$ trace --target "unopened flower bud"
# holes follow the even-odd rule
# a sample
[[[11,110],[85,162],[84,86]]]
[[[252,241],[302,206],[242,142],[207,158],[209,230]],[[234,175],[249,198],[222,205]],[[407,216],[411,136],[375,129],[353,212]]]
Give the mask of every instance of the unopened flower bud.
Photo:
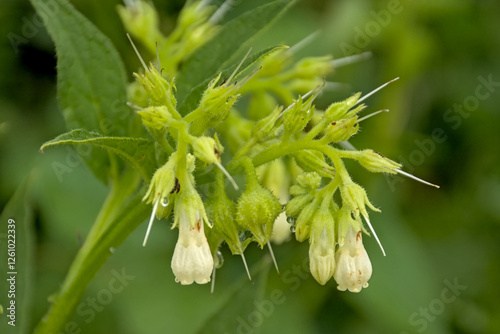
[[[333,275],[335,270],[335,248],[334,225],[334,219],[328,207],[324,208],[323,205],[314,216],[311,227],[309,254],[310,262],[310,270],[312,275],[320,285],[325,285]]]
[[[197,137],[192,144],[194,154],[196,158],[208,164],[214,164],[220,162],[220,155],[223,151],[222,147],[218,145],[214,139],[210,137],[203,136],[201,137]]]
[[[359,127],[359,123],[357,123],[357,117],[352,117],[354,118],[341,119],[337,121],[330,123],[326,129],[324,137],[321,140],[326,143],[336,143],[348,140],[352,136],[357,133]]]
[[[350,109],[354,106],[361,95],[361,93],[357,93],[343,101],[334,103],[329,106],[325,111],[325,118],[330,122],[336,121],[342,119]]]
[[[308,100],[304,102],[300,96],[295,102],[293,106],[289,107],[283,114],[283,122],[285,130],[285,134],[292,135],[303,130],[312,117],[314,113],[314,106],[311,105],[316,96],[312,95]]]
[[[150,106],[166,106],[169,112],[173,114],[176,107],[175,90],[175,85],[173,80],[169,83],[152,64],[151,64],[148,70],[143,74],[134,73],[134,75],[142,85],[149,100]]]
[[[272,194],[270,190],[263,187],[259,184],[252,163],[247,160],[247,187],[238,200],[237,205],[236,219],[238,224],[252,232],[255,239],[263,248],[272,234],[273,224],[281,211],[281,205],[276,197]]]
[[[294,67],[294,72],[298,78],[302,78],[306,79],[314,77],[323,77],[329,74],[333,71],[332,56],[323,56],[321,57],[311,57],[305,58],[299,61]]]
[[[402,165],[389,159],[374,151],[369,149],[365,150],[356,152],[356,159],[363,167],[372,172],[384,172],[394,174],[402,167]]]
[[[351,209],[351,210],[357,218],[360,213],[367,218],[368,214],[366,208],[367,205],[371,210],[375,211],[380,212],[380,210],[374,207],[368,199],[366,192],[361,186],[353,182],[349,182],[340,188],[343,205]]]
[[[279,121],[278,120],[280,115],[282,111],[282,107],[276,107],[269,115],[262,119],[257,122],[252,130],[252,136],[257,138],[259,141],[263,141],[275,133],[279,125]]]
[[[301,242],[308,239],[310,236],[311,225],[313,218],[316,213],[318,209],[318,205],[317,200],[314,200],[304,207],[304,209],[300,213],[295,223],[295,236],[297,241]]]
[[[171,121],[172,117],[168,110],[166,106],[155,106],[149,107],[136,112],[141,116],[142,123],[149,129],[154,129],[159,131],[164,130],[168,127],[169,122]]]
[[[316,172],[320,175],[327,178],[333,178],[335,175],[335,169],[326,162],[323,153],[313,150],[301,150],[293,155],[298,166],[302,168],[305,172]]]
[[[126,31],[128,31],[131,35],[140,40],[147,47],[150,52],[155,52],[155,41],[162,41],[164,38],[159,29],[159,19],[158,14],[154,7],[149,2],[143,1],[125,1],[130,3],[126,7],[121,5],[117,6],[118,13]]]

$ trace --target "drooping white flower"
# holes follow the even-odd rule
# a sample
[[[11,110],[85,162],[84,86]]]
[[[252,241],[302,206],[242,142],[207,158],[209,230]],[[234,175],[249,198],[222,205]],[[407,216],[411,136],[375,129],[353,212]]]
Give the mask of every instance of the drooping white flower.
[[[171,267],[175,276],[175,280],[183,285],[188,285],[193,283],[204,284],[209,282],[214,267],[213,258],[204,231],[204,225],[201,213],[198,210],[196,221],[192,222],[190,221],[186,212],[182,210],[177,212],[179,215],[178,219],[179,235],[172,259],[171,263]]]
[[[345,243],[341,245],[337,253],[337,267],[334,274],[334,278],[338,285],[338,290],[343,291],[348,290],[352,292],[360,292],[362,288],[368,287],[368,281],[372,274],[372,266],[370,260],[362,242],[362,234],[361,230],[355,230],[352,225],[349,225],[345,239]]]

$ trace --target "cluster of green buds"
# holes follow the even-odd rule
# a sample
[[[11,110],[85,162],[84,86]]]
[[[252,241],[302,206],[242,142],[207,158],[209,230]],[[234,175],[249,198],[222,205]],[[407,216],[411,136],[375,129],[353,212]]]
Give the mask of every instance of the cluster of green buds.
[[[360,92],[320,110],[313,102],[325,88],[324,78],[338,66],[365,58],[366,54],[347,59],[334,60],[330,57],[307,58],[294,62],[293,56],[298,46],[272,53],[260,59],[256,71],[241,77],[243,60],[229,77],[216,72],[200,97],[197,105],[183,115],[177,108],[175,78],[179,60],[217,32],[217,28],[209,18],[214,9],[200,2],[189,2],[181,13],[177,28],[166,38],[157,30],[158,18],[153,8],[144,2],[135,1],[119,10],[126,28],[150,50],[157,49],[162,67],[147,66],[140,56],[144,69],[143,73],[137,74],[130,98],[145,127],[156,142],[158,168],[150,181],[144,200],[153,207],[144,242],[145,246],[154,219],[173,219],[172,228],[179,228],[179,234],[171,264],[176,281],[185,284],[209,282],[222,263],[220,248],[225,242],[233,254],[242,256],[247,273],[251,279],[244,255],[245,248],[254,241],[262,248],[268,246],[274,259],[271,243],[280,244],[291,239],[292,233],[298,242],[309,241],[310,270],[313,277],[324,286],[333,276],[340,290],[357,292],[366,287],[372,274],[372,265],[362,242],[362,233],[368,233],[365,224],[378,241],[369,219],[368,210],[379,211],[369,200],[364,189],[353,181],[344,164],[343,159],[352,159],[371,172],[408,175],[401,170],[401,165],[369,149],[358,151],[349,146],[348,140],[359,131],[360,122],[372,115],[359,117],[366,107],[362,102],[385,85],[362,97]],[[252,97],[246,110],[236,102],[245,93]],[[239,186],[230,175],[243,174],[244,186]],[[226,190],[226,180],[230,181],[234,189],[230,195]],[[142,90],[141,100],[133,97],[136,90]],[[338,190],[340,201],[333,199]]]

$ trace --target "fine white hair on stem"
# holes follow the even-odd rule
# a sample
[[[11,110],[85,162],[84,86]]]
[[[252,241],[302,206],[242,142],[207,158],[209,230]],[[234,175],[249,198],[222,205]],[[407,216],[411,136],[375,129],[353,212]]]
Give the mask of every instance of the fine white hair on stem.
[[[352,145],[349,141],[341,141],[343,142],[339,142],[339,144],[343,149],[351,151],[357,151],[357,148]]]
[[[397,77],[393,79],[380,86],[368,93],[362,97],[357,101],[356,105],[360,103],[369,97],[382,89],[391,83],[399,79],[399,77]]]
[[[214,264],[213,268],[212,277],[211,287],[211,291],[210,291],[212,295],[214,292],[215,286],[216,272],[216,268]]]
[[[289,48],[289,49],[285,51],[290,54],[294,54],[296,53],[309,44],[315,39],[317,38],[320,32],[321,31],[317,30],[304,38]]]
[[[231,81],[236,75],[238,71],[242,65],[249,55],[253,48],[253,46],[251,46],[243,58],[233,72],[227,81],[227,83],[230,83]]]
[[[332,60],[331,65],[335,68],[341,67],[356,63],[371,58],[372,54],[372,53],[368,51],[369,52],[365,52],[358,54],[349,56],[337,59]]]
[[[373,227],[368,218],[368,216],[363,214],[363,216],[367,223],[375,238],[384,256],[386,256],[385,250],[384,249]]]
[[[267,245],[275,267],[278,275],[280,276],[280,273],[276,259],[271,245],[270,241],[267,241]]]
[[[151,215],[146,233],[142,246],[145,247],[151,230],[153,222],[155,217],[159,202],[160,202],[160,198],[158,198],[155,203],[153,207],[153,210]]]
[[[227,13],[230,9],[234,7],[235,0],[226,0],[215,12],[211,17],[210,16],[209,22],[215,25],[219,23]]]
[[[148,71],[147,65],[146,64],[139,52],[131,38],[128,32],[127,34],[126,34],[133,48],[141,63],[145,70]]]
[[[301,96],[302,100],[306,99],[307,98],[311,95],[312,95],[314,91],[318,89],[318,87],[317,87],[313,89]],[[294,107],[298,99],[292,103],[285,109],[283,110],[279,116],[280,117],[287,111]]]
[[[232,176],[229,173],[224,167],[223,165],[217,162],[216,165],[223,173],[231,183],[233,186],[235,190],[239,190],[239,188],[237,184],[234,180]]]
[[[158,70],[160,73],[162,69],[161,68],[161,63],[159,53],[158,41],[155,41],[156,49],[156,54],[157,60]]]
[[[350,86],[350,85],[344,83],[338,82],[326,81],[328,82],[325,82],[324,90],[333,91],[343,90],[347,90]]]
[[[144,108],[137,105],[129,101],[126,102],[127,106],[128,106],[133,109],[140,110],[144,109]]]
[[[240,248],[240,254],[242,258],[242,262],[243,261],[246,272],[250,281],[253,282],[249,269],[247,264],[246,259],[242,250]]]
[[[381,109],[383,110],[376,111],[367,115],[366,115],[363,117],[358,119],[356,122],[359,123],[367,119],[384,112],[389,112],[389,109]]]
[[[415,180],[419,182],[436,188],[440,188],[440,186],[439,185],[433,184],[429,182],[419,178],[413,175],[398,169],[396,172],[407,177]]]

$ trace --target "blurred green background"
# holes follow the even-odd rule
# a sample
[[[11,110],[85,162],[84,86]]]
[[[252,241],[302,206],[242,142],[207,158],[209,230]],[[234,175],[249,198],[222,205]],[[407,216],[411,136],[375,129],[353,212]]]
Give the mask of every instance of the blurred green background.
[[[364,238],[374,269],[369,288],[356,295],[337,291],[333,280],[322,288],[301,267],[308,254],[306,245],[293,242],[274,248],[282,271],[281,279],[270,266],[268,255],[251,245],[246,254],[256,281],[252,286],[246,279],[241,260],[224,250],[225,264],[218,272],[214,296],[208,286],[181,286],[174,282],[170,261],[177,233],[165,223],[156,223],[147,248],[140,247],[146,224],[135,231],[107,262],[87,290],[79,311],[73,319],[82,333],[474,333],[500,333],[500,167],[500,116],[497,108],[500,89],[500,2],[491,0],[383,1],[344,0],[340,1],[301,1],[254,42],[256,48],[282,43],[292,45],[318,29],[322,34],[298,56],[331,54],[338,59],[353,51],[372,51],[373,57],[367,61],[339,69],[329,80],[347,84],[336,91],[325,92],[318,103],[323,106],[358,91],[367,92],[398,75],[400,79],[367,101],[371,111],[387,108],[392,111],[363,122],[362,130],[351,142],[357,149],[371,148],[405,164],[405,170],[441,186],[439,190],[405,179],[367,173],[355,164],[349,165],[356,181],[364,185],[373,203],[384,211],[371,217],[388,255],[383,257],[373,238]],[[38,150],[41,144],[66,130],[57,106],[54,46],[44,29],[36,25],[33,9],[27,0],[3,0],[0,5],[0,179],[0,204],[4,207],[23,181],[29,185],[27,215],[16,216],[17,222],[31,228],[32,245],[18,244],[18,249],[29,246],[34,256],[19,265],[33,264],[26,279],[30,303],[17,320],[30,328],[40,319],[48,305],[47,297],[59,287],[107,192],[68,148],[53,149],[41,154]],[[139,67],[115,10],[116,0],[80,0],[71,2],[115,43],[130,73]],[[162,30],[169,32],[183,1],[154,0],[154,4],[164,16]],[[92,299],[103,298],[113,277],[123,272],[130,276],[121,292],[111,294],[111,300],[92,308]],[[61,162],[71,169],[58,177],[53,167]],[[8,38],[13,34],[27,37],[14,48]],[[235,13],[252,3],[236,1]]]

